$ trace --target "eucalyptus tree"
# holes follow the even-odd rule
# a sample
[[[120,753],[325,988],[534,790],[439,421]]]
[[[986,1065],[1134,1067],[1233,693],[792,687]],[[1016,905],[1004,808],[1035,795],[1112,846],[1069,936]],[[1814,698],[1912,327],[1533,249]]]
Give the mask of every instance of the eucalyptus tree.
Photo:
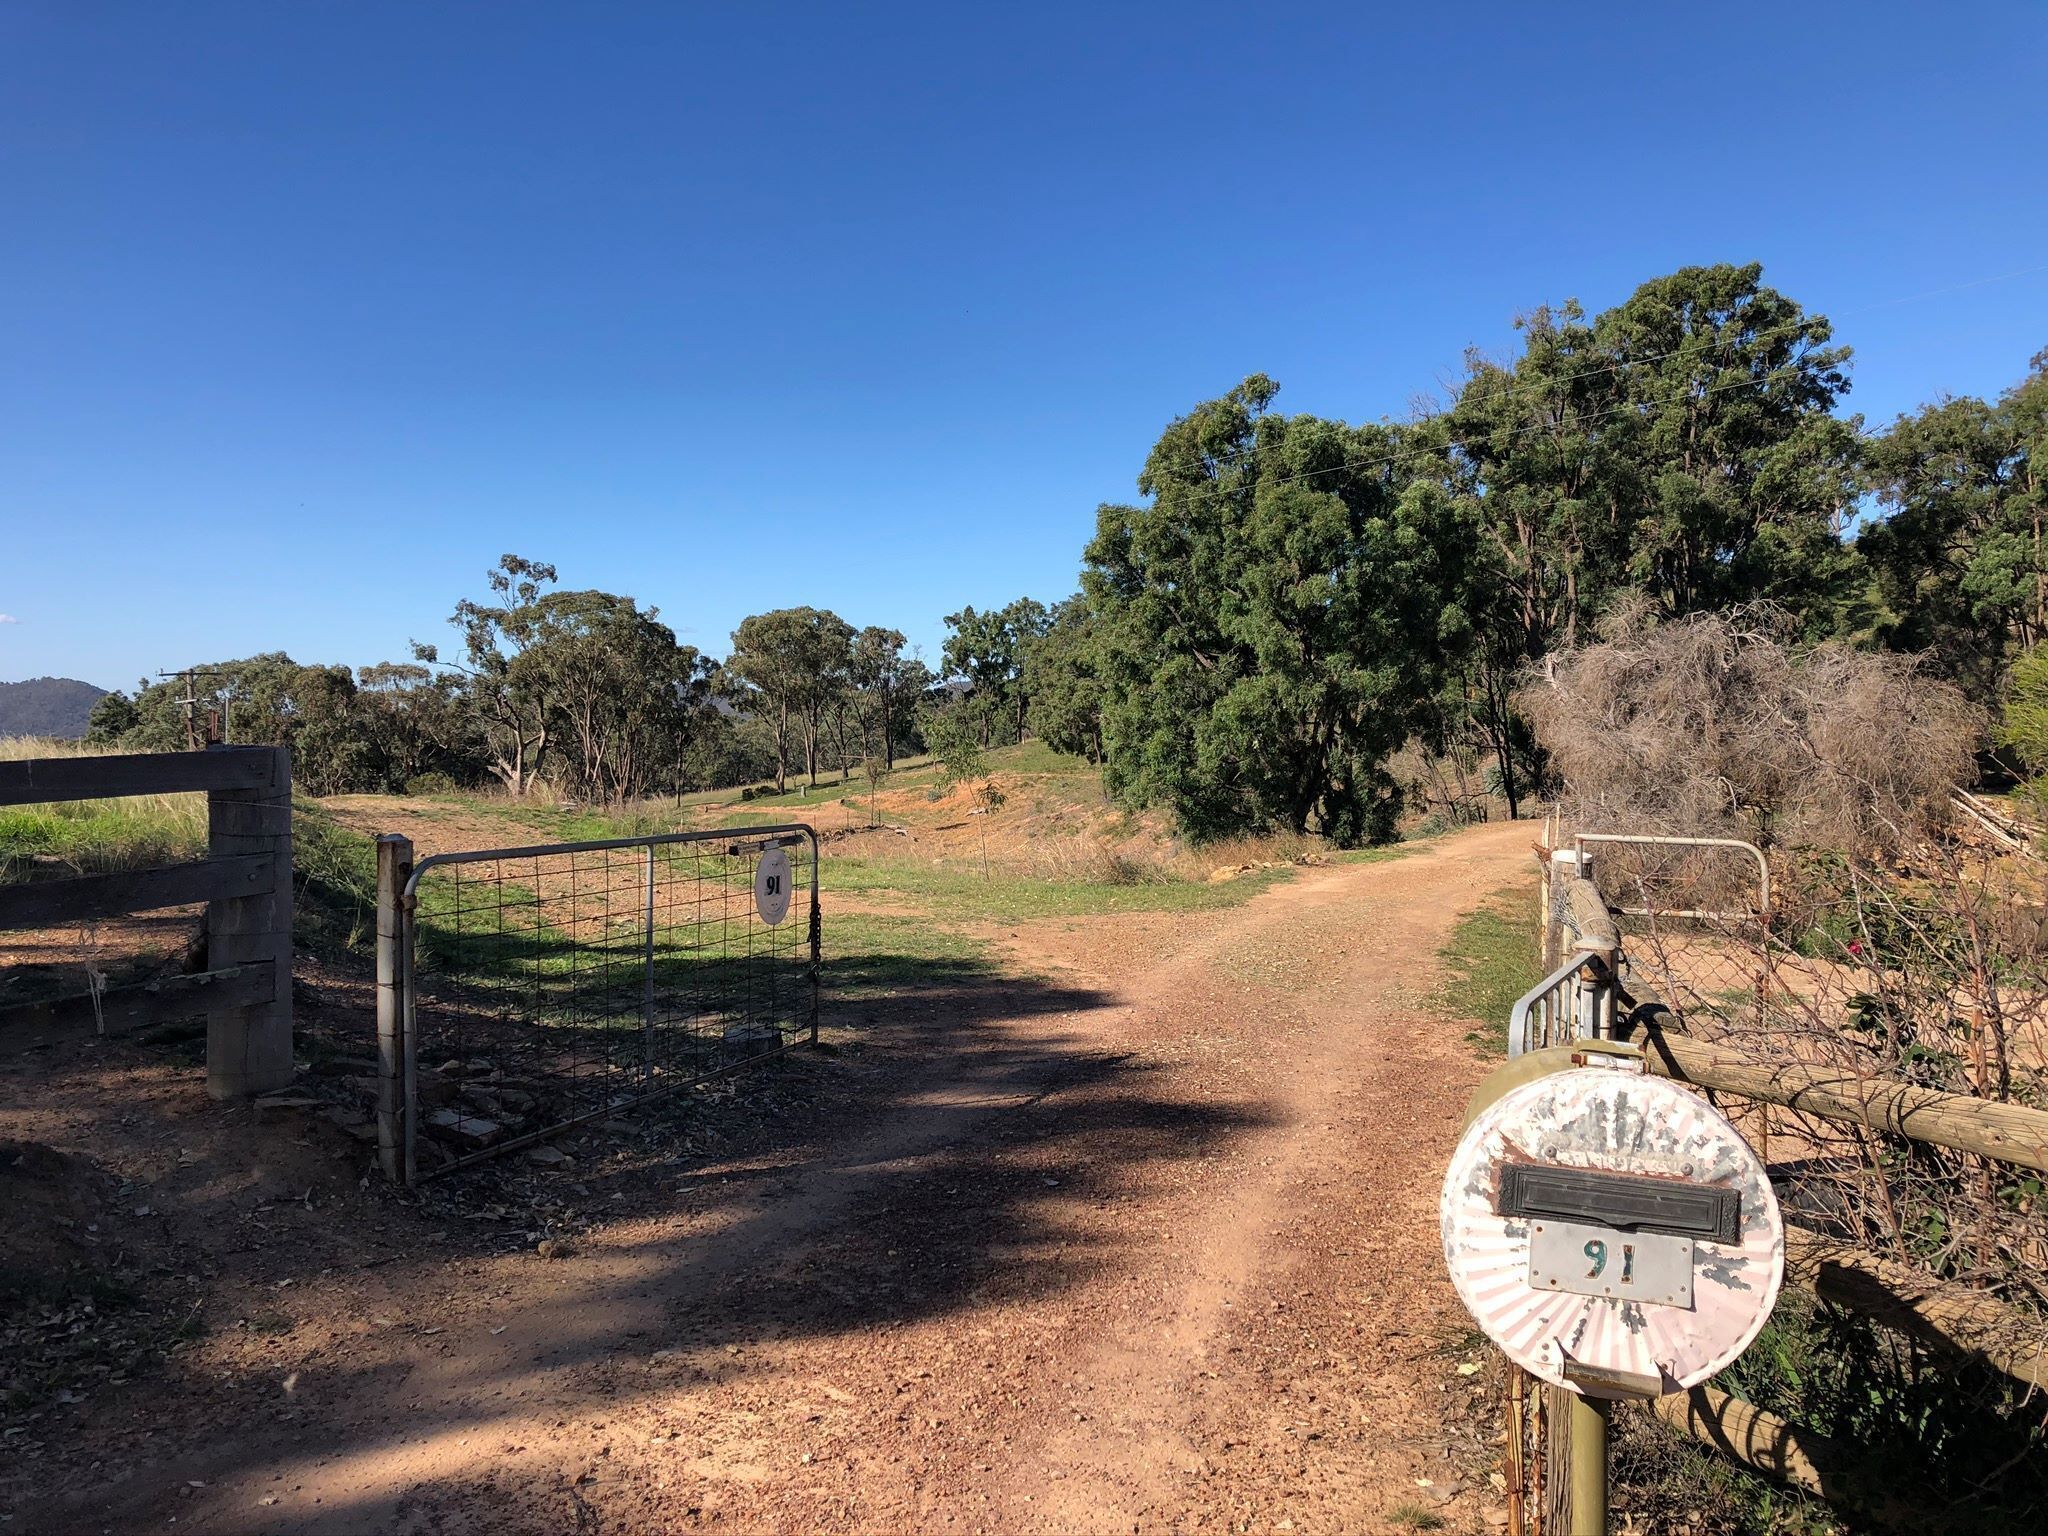
[[[1043,634],[1049,621],[1046,607],[1035,599],[1021,598],[1000,609],[977,610],[970,605],[943,619],[950,632],[942,648],[942,662],[949,675],[966,679],[973,685],[984,747],[989,745],[998,709],[1013,717],[1019,740],[1024,735],[1028,714],[1028,699],[1024,685],[1024,661],[1030,645]]]
[[[733,648],[724,669],[736,686],[735,697],[742,707],[759,710],[769,723],[775,753],[777,792],[785,788],[792,745],[801,742],[811,783],[817,784],[818,751],[828,712],[849,684],[854,630],[832,611],[800,606],[750,616],[733,632]]]
[[[893,769],[898,722],[903,713],[911,659],[905,655],[906,638],[901,631],[868,625],[853,638],[849,660],[849,677],[852,690],[850,702],[860,729],[864,757],[880,755],[884,771]]]
[[[459,601],[449,622],[462,637],[462,659],[443,662],[435,645],[414,643],[414,659],[426,665],[447,665],[464,678],[485,747],[487,767],[515,797],[527,791],[551,740],[552,717],[543,668],[534,654],[547,636],[546,612],[540,599],[558,577],[554,566],[506,553],[485,578],[496,602]]]
[[[2048,350],[2032,358],[2030,375],[1991,403],[1975,397],[1949,398],[1900,419],[1870,448],[1871,477],[1887,514],[1858,538],[1891,616],[1883,636],[1895,648],[1932,652],[1940,667],[1981,701],[1990,699],[2011,657],[2048,639],[2048,552],[2044,552],[2044,519],[2048,519]]]
[[[570,778],[584,797],[614,801],[648,793],[656,783],[679,774],[708,690],[709,665],[692,646],[681,644],[653,609],[641,610],[632,598],[592,592],[560,595],[552,635],[543,654],[552,706],[560,723],[557,734]]]

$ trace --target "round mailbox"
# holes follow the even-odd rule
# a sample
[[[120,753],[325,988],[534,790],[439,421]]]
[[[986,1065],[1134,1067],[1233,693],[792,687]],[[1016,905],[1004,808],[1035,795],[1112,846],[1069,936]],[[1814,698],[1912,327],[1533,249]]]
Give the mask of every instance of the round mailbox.
[[[1442,1237],[1448,1268],[1461,1298],[1481,1328],[1513,1361],[1547,1382],[1601,1397],[1649,1396],[1689,1389],[1724,1368],[1746,1350],[1770,1314],[1783,1280],[1784,1246],[1781,1213],[1762,1165],[1734,1127],[1699,1096],[1671,1082],[1619,1065],[1556,1072],[1516,1086],[1473,1118],[1451,1160],[1441,1202]]]

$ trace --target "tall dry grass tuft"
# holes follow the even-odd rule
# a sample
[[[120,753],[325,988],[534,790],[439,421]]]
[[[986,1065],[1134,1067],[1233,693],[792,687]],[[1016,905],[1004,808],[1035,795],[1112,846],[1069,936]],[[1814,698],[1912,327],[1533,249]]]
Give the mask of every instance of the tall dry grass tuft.
[[[1010,872],[1048,881],[1118,886],[1209,882],[1219,870],[1237,871],[1321,860],[1334,850],[1329,841],[1307,834],[1280,833],[1229,838],[1194,844],[1139,835],[1118,836],[1098,831],[1039,835],[995,855],[996,864]]]
[[[91,745],[75,739],[25,736],[0,736],[0,761],[16,761],[40,758],[75,757],[105,755],[113,749]]]
[[[1122,886],[1167,883],[1183,878],[1169,867],[1156,848],[1141,843],[1117,842],[1086,833],[1066,833],[1038,837],[1002,855],[1002,862],[1031,878],[1062,883],[1114,885]]]

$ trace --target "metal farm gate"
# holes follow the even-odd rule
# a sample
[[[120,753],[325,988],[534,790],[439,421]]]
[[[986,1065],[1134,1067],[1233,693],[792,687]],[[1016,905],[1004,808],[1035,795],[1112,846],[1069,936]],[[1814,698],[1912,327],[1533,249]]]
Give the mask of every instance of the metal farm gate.
[[[1726,837],[1582,831],[1572,836],[1576,868],[1590,874],[1613,915],[1628,974],[1621,978],[1635,996],[1654,998],[1680,1020],[1703,1035],[1738,1034],[1751,1040],[1768,1027],[1775,956],[1772,934],[1772,882],[1769,860],[1756,844]]]
[[[820,945],[817,836],[808,825],[792,824],[441,854],[412,863],[407,840],[387,837],[379,843],[379,1141],[386,1173],[410,1183],[525,1145],[778,1054],[800,1039],[816,1041]]]
[[[1509,1021],[1509,1056],[1583,1038],[1612,1037],[1616,1027],[1616,986],[1655,1001],[1708,1036],[1732,1031],[1753,1038],[1768,1022],[1773,974],[1771,867],[1761,849],[1745,840],[1705,836],[1580,831],[1540,851],[1543,979],[1515,1004]]]

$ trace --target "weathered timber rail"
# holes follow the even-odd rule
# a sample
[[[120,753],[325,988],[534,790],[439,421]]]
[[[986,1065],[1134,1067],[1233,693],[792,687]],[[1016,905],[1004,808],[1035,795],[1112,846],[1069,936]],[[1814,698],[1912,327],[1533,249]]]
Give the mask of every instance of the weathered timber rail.
[[[0,886],[0,931],[54,926],[200,903],[207,904],[207,972],[0,1008],[0,1032],[89,1025],[114,1034],[194,1012],[207,1014],[207,1084],[214,1097],[238,1098],[287,1086],[292,1077],[292,849],[290,753],[281,747],[232,747],[199,752],[35,759],[0,763],[0,806],[177,793],[204,793],[208,803],[208,855],[179,865]]]
[[[1667,1012],[1653,1005],[1633,1016],[1651,1072],[1680,1081],[1872,1129],[2048,1172],[2048,1112],[1834,1068],[1767,1061],[1679,1033]]]

